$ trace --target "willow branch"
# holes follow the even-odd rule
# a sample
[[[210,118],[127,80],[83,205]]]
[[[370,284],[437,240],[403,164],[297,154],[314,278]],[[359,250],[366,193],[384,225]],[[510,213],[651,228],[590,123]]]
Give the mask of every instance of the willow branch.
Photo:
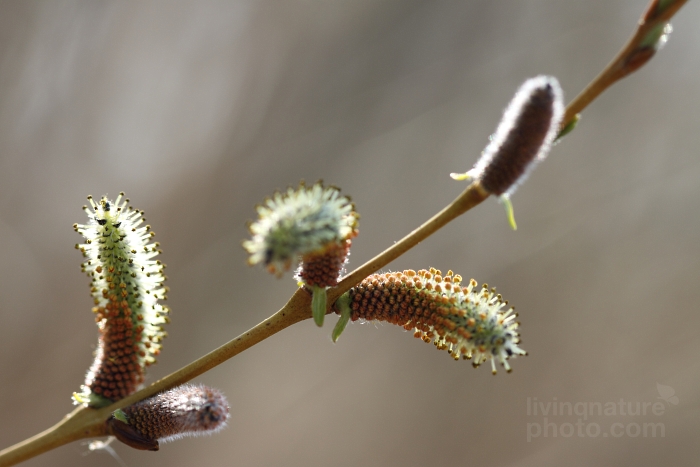
[[[163,391],[187,382],[287,327],[310,317],[310,296],[300,288],[282,309],[264,321],[218,348],[179,370],[157,381],[145,388],[107,407],[96,409],[84,407],[77,408],[56,425],[37,435],[0,452],[0,467],[11,466],[28,459],[76,440],[107,435],[105,422],[116,409],[125,407]]]
[[[107,435],[105,422],[115,410],[126,407],[161,392],[185,383],[191,380],[287,327],[311,317],[311,296],[301,287],[293,295],[284,307],[269,318],[225,344],[188,365],[123,399],[105,408],[97,409],[82,407],[77,409],[53,427],[31,438],[0,452],[0,467],[11,466],[47,451],[76,440]],[[449,222],[478,204],[489,196],[483,189],[476,183],[471,185],[448,206],[400,241],[351,273],[335,288],[329,291],[329,303],[333,303],[341,294],[370,274],[383,267],[416,245]]]
[[[658,49],[659,43],[649,43],[648,39],[657,31],[665,26],[674,14],[685,4],[688,0],[652,0],[644,13],[638,22],[637,28],[627,43],[618,53],[615,57],[571,102],[567,107],[561,126],[562,130],[576,121],[578,114],[609,87],[614,83],[639,69],[653,57]]]
[[[107,407],[96,409],[79,407],[54,426],[24,441],[0,451],[0,467],[11,466],[76,440],[107,435],[105,421],[111,416],[112,412],[189,381],[291,325],[311,317],[311,296],[303,289],[298,289],[282,309],[256,326],[190,364],[143,389]],[[629,41],[605,69],[567,106],[561,127],[566,128],[575,121],[577,115],[606,89],[618,80],[637,70],[656,53],[656,44],[648,44],[648,37],[662,27],[688,0],[652,0],[638,24],[637,29]],[[451,221],[482,202],[489,196],[477,182],[469,186],[449,205],[408,235],[349,274],[335,287],[328,290],[328,302],[331,306],[342,294],[368,276],[402,255]]]
[[[344,277],[337,286],[328,291],[328,302],[333,303],[344,293],[368,276],[385,266],[395,259],[399,257],[454,219],[460,216],[486,199],[489,195],[477,181],[470,185],[451,203],[423,224],[387,249]]]

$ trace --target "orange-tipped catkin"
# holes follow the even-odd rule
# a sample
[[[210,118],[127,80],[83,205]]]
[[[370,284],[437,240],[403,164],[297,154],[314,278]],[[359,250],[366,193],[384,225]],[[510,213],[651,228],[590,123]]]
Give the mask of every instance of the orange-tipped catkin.
[[[165,442],[175,440],[185,436],[196,436],[214,433],[226,427],[229,411],[229,404],[225,397],[219,390],[201,385],[190,385],[186,384],[164,392],[118,411],[108,421],[108,432],[124,443],[134,448],[144,450],[158,450],[160,441]]]
[[[158,301],[166,299],[167,287],[163,286],[165,265],[154,259],[160,252],[158,243],[149,243],[154,235],[149,225],[141,226],[144,221],[143,212],[129,207],[121,192],[114,202],[103,197],[97,204],[88,196],[91,207],[83,206],[89,218],[89,223],[85,225],[74,224],[74,228],[86,238],[86,243],[76,245],[86,259],[81,267],[91,280],[91,291],[95,304],[93,311],[99,331],[99,339],[94,361],[87,374],[81,393],[74,394],[74,401],[94,407],[100,407],[123,398],[136,391],[144,379],[145,367],[155,362],[155,357],[159,354],[162,340],[166,334],[161,327],[168,319],[169,309]]]
[[[486,191],[492,194],[510,196],[527,177],[537,164],[545,159],[557,135],[564,112],[563,93],[556,78],[549,76],[539,76],[527,80],[519,89],[507,108],[498,127],[474,168],[465,174],[452,174],[454,179],[471,178],[478,180]]]
[[[497,373],[495,362],[500,362],[507,371],[511,370],[507,359],[527,353],[519,347],[518,323],[513,308],[507,308],[507,302],[485,285],[477,290],[477,283],[472,279],[465,288],[460,285],[461,277],[449,271],[444,275],[437,269],[426,270],[397,272],[371,275],[347,292],[347,299],[351,312],[350,320],[384,321],[414,331],[414,335],[426,342],[433,342],[438,349],[447,351],[456,361],[461,357],[472,360],[474,368],[490,359],[493,373]]]

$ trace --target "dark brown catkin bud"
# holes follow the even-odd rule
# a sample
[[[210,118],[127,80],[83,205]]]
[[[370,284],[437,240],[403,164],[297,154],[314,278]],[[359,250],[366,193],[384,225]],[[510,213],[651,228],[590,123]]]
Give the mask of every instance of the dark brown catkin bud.
[[[505,111],[502,119],[488,146],[484,150],[481,157],[472,170],[464,174],[452,174],[453,178],[463,178],[470,177],[478,180],[483,188],[491,194],[509,197],[527,177],[536,164],[544,160],[557,134],[564,111],[562,91],[556,78],[548,76],[539,76],[528,80],[521,86]]]
[[[136,449],[158,451],[160,441],[170,441],[186,436],[195,436],[214,433],[225,427],[229,411],[229,405],[224,395],[216,389],[201,385],[182,385],[125,408],[116,412],[108,422],[108,432],[124,443]]]

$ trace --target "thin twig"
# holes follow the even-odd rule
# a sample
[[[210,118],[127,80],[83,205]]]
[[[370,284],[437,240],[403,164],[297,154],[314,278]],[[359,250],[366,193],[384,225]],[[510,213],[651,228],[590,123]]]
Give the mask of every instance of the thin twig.
[[[645,12],[640,19],[636,30],[627,43],[597,77],[592,80],[571,102],[567,107],[562,121],[561,128],[565,128],[572,123],[579,113],[615,82],[637,70],[651,59],[657,50],[654,44],[645,44],[644,40],[658,27],[667,24],[671,18],[688,0],[675,0],[671,2],[662,0],[652,0]]]
[[[52,427],[38,434],[0,452],[0,466],[11,466],[28,459],[76,440],[104,435],[102,427],[106,418],[98,418],[90,417],[97,412],[80,407],[64,417],[61,421]]]
[[[478,183],[472,183],[449,205],[408,235],[343,278],[338,285],[328,291],[328,303],[332,304],[345,292],[371,274],[385,266],[395,259],[399,257],[448,223],[482,202],[490,195]]]

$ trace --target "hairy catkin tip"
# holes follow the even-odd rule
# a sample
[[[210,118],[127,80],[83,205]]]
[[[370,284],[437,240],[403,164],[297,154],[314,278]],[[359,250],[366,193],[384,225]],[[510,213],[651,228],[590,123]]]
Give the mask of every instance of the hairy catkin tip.
[[[309,286],[324,286],[335,285],[338,275],[348,253],[351,239],[357,235],[358,216],[349,198],[341,195],[338,188],[325,186],[320,182],[308,187],[302,182],[297,189],[290,188],[284,193],[277,193],[257,207],[259,218],[249,226],[252,238],[243,242],[243,246],[250,255],[248,261],[250,265],[263,263],[272,274],[280,275],[301,258],[308,266],[300,275],[302,282]]]
[[[146,450],[158,450],[159,441],[167,442],[186,436],[196,436],[215,433],[225,427],[229,412],[229,404],[225,397],[219,390],[202,385],[193,385],[185,384],[125,408],[108,421],[108,431],[124,443],[137,449]]]
[[[563,94],[556,78],[548,76],[539,76],[527,80],[519,89],[507,108],[499,125],[489,144],[484,150],[481,157],[473,169],[468,172],[469,176],[479,181],[485,190],[495,195],[511,195],[526,178],[537,163],[544,160],[558,132],[559,125],[564,113]]]

